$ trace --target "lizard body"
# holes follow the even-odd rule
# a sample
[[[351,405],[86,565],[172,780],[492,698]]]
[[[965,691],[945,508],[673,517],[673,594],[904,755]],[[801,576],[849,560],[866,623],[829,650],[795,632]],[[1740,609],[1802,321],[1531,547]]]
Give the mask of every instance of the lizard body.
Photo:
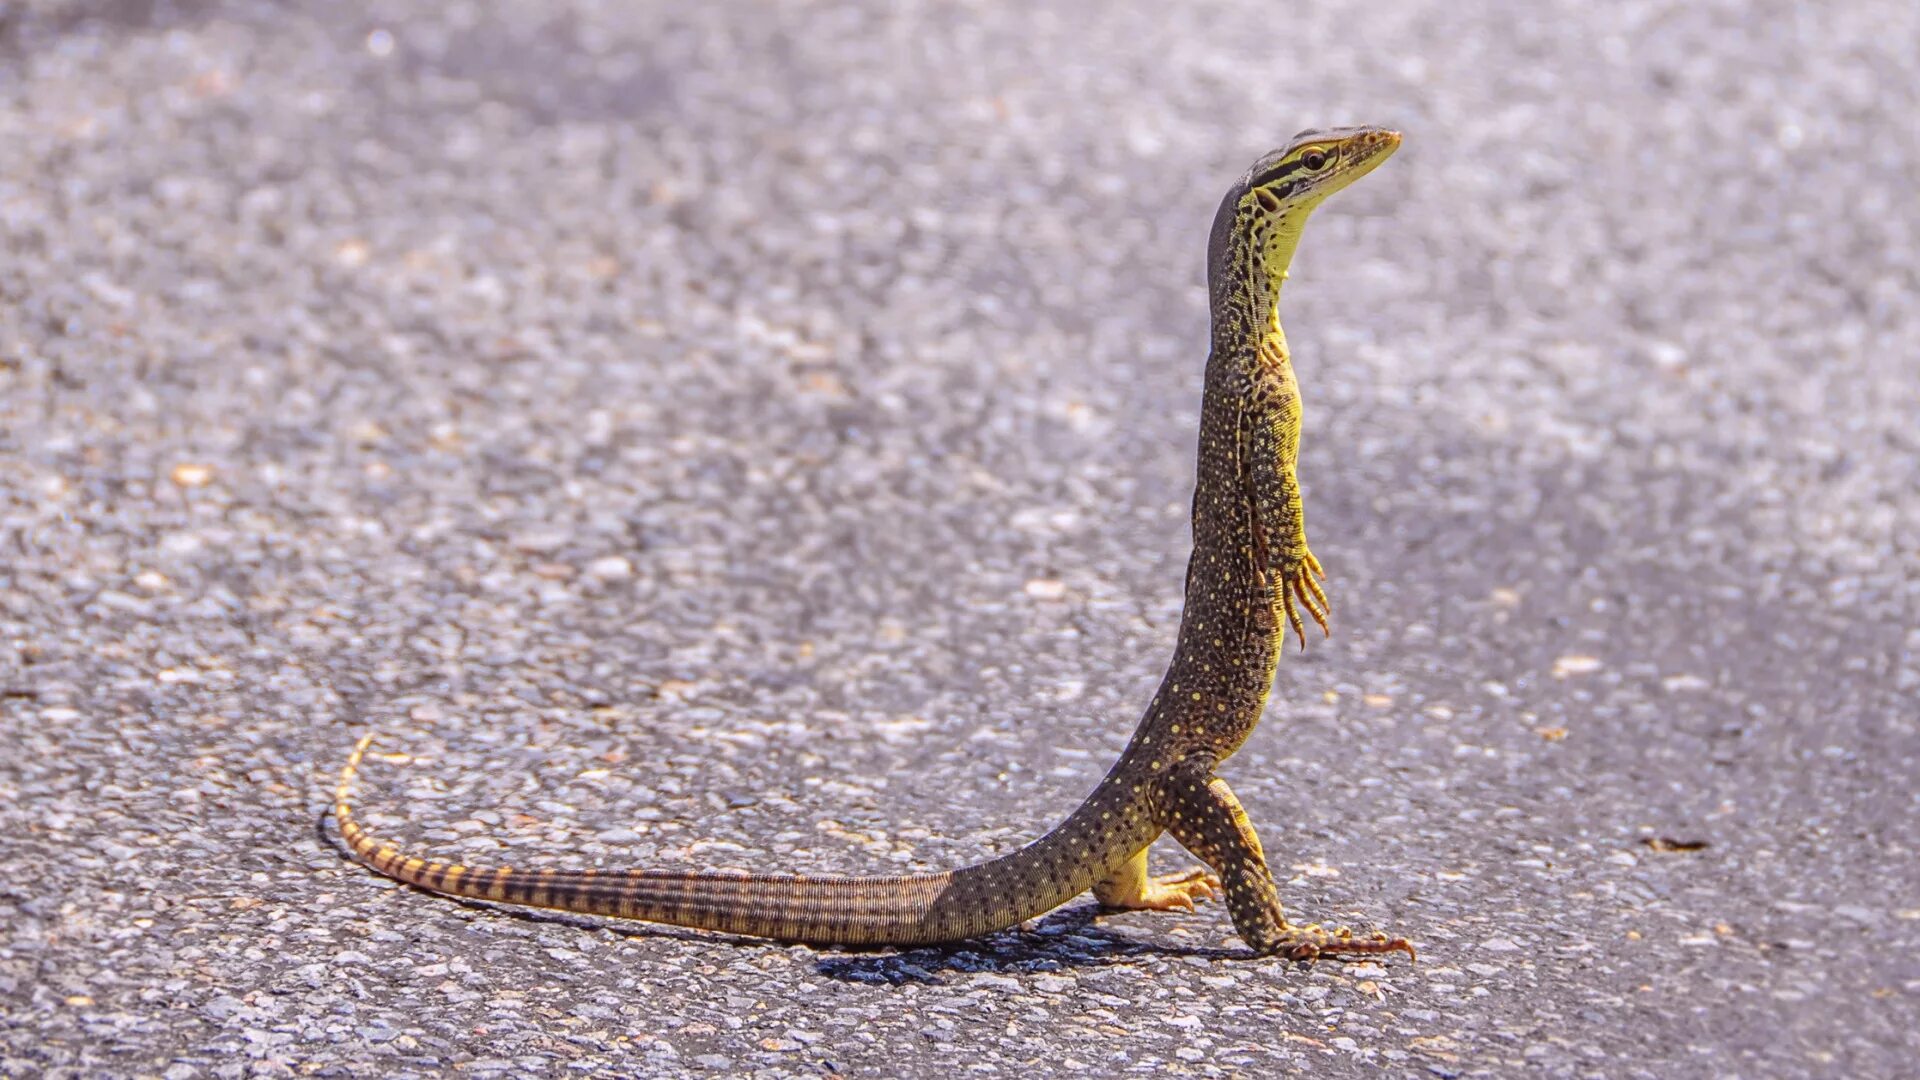
[[[890,877],[473,868],[415,857],[369,835],[352,817],[348,794],[372,735],[362,738],[343,769],[334,807],[341,835],[356,859],[388,877],[443,894],[817,944],[922,944],[960,940],[1017,925],[1088,891],[1111,907],[1191,910],[1195,901],[1223,894],[1238,934],[1258,953],[1297,957],[1415,951],[1406,940],[1288,923],[1258,839],[1239,803],[1213,770],[1245,741],[1265,708],[1286,629],[1305,639],[1301,608],[1325,630],[1328,605],[1319,564],[1307,547],[1295,465],[1300,431],[1300,398],[1277,311],[1278,295],[1307,215],[1326,197],[1375,167],[1398,147],[1399,134],[1374,127],[1302,132],[1284,149],[1265,156],[1226,194],[1208,243],[1212,346],[1205,378],[1185,608],[1170,668],[1118,762],[1083,804],[1054,829],[1011,854],[946,872]],[[1147,874],[1146,847],[1168,832],[1212,869],[1156,878]]]

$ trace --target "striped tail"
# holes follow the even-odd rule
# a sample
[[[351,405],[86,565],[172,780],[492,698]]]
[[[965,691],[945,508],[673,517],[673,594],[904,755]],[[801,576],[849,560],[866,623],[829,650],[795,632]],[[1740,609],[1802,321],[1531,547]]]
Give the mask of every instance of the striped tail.
[[[1086,886],[1063,895],[1012,895],[1004,888],[1006,872],[989,863],[955,872],[897,877],[755,875],[708,872],[560,870],[518,871],[508,868],[480,868],[423,859],[403,852],[396,844],[374,838],[354,821],[349,801],[357,769],[375,734],[361,738],[342,771],[333,806],[340,834],[357,861],[390,878],[443,895],[639,920],[787,941],[824,944],[920,944],[959,940],[1011,926],[1061,904]]]

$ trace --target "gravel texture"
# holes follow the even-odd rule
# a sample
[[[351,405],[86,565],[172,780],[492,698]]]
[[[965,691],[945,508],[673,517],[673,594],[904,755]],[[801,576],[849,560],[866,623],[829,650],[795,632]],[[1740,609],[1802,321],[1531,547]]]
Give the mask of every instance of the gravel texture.
[[[1920,1053],[1920,433],[1919,7],[1909,3],[1009,4],[0,1],[0,1075],[728,1075],[1900,1077]],[[1328,206],[1308,233],[1285,307],[1309,411],[1302,469],[1337,632],[1284,660],[1268,721],[1225,772],[1259,824],[1295,914],[1408,934],[1422,961],[1303,966],[1245,956],[1222,912],[1095,918],[1089,902],[963,948],[839,953],[461,904],[395,887],[343,860],[321,825],[331,774],[364,727],[390,732],[361,800],[380,830],[470,862],[867,870],[935,868],[1009,849],[1066,813],[1116,754],[1166,661],[1178,612],[1204,329],[1203,232],[1233,174],[1299,127],[1359,121],[1402,127],[1400,156]]]

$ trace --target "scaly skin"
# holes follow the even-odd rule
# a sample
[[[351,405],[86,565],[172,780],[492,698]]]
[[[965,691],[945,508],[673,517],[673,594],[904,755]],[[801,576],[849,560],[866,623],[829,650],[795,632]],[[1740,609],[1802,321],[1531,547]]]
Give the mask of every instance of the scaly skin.
[[[1257,952],[1294,958],[1415,951],[1405,939],[1288,923],[1257,837],[1237,799],[1213,770],[1243,744],[1264,711],[1286,630],[1305,640],[1302,608],[1325,632],[1329,608],[1320,565],[1308,548],[1296,468],[1301,416],[1298,388],[1277,313],[1278,296],[1306,218],[1322,200],[1380,164],[1399,145],[1399,134],[1370,127],[1304,133],[1260,161],[1229,191],[1215,219],[1208,252],[1213,346],[1206,371],[1185,609],[1173,661],[1127,748],[1094,793],[1058,827],[1012,854],[948,872],[896,877],[761,875],[643,870],[605,872],[471,868],[413,857],[369,835],[353,820],[348,794],[372,735],[362,738],[343,769],[334,807],[341,834],[356,859],[386,876],[446,895],[673,924],[781,940],[825,944],[922,944],[959,940],[1014,926],[1090,890],[1108,907],[1190,911],[1195,903],[1223,893],[1238,934]],[[1155,878],[1147,873],[1146,848],[1162,831],[1173,835],[1211,869]]]

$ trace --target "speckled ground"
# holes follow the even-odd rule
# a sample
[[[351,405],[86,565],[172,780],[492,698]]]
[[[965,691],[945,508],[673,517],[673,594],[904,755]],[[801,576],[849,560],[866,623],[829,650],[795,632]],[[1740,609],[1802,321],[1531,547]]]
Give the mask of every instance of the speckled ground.
[[[1920,205],[1920,9],[1909,3],[1215,5],[709,4],[0,0],[0,1074],[25,1076],[728,1075],[1900,1077],[1920,1053],[1920,787]],[[528,865],[933,868],[1011,848],[1067,812],[1120,748],[1168,653],[1178,611],[1204,328],[1203,230],[1232,175],[1295,128],[1353,121],[1401,126],[1402,154],[1319,215],[1285,306],[1309,410],[1303,462],[1315,546],[1332,575],[1336,636],[1284,661],[1268,722],[1225,772],[1260,826],[1295,913],[1409,934],[1422,962],[1304,966],[1244,956],[1221,911],[1095,919],[1087,903],[961,949],[844,954],[463,905],[394,887],[343,861],[320,827],[331,772],[369,724],[410,755],[371,763],[362,799],[371,822],[445,856]]]

